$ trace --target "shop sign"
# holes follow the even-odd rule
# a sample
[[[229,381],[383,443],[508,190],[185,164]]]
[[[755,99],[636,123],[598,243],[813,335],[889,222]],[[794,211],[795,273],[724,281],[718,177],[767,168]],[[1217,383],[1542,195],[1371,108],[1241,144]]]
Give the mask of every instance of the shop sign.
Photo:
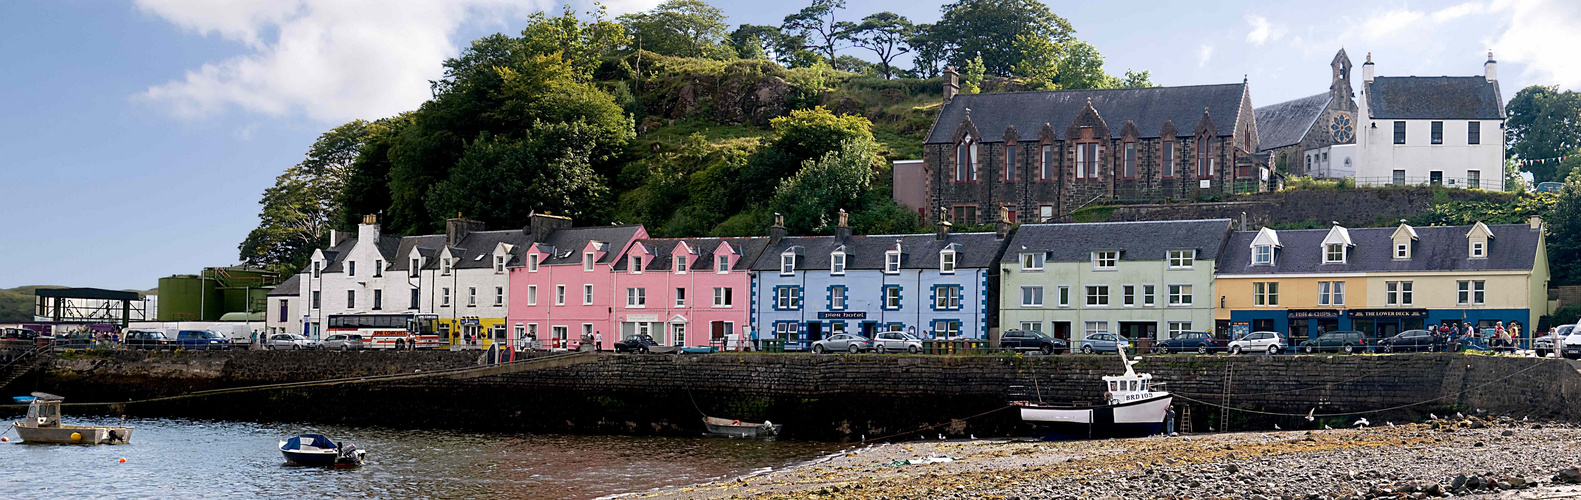
[[[660,317],[656,314],[628,314],[626,317],[626,321],[631,322],[658,322]]]
[[[819,319],[865,319],[866,315],[865,311],[834,311],[832,312],[819,312],[818,315]]]
[[[1425,309],[1354,309],[1347,311],[1350,317],[1358,319],[1413,319],[1426,318],[1428,311]]]
[[[1338,319],[1340,316],[1340,311],[1333,309],[1292,309],[1287,311],[1287,319]]]

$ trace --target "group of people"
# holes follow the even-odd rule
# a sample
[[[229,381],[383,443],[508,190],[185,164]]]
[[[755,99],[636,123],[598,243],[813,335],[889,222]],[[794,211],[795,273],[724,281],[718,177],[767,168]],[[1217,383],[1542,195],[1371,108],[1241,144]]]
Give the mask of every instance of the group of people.
[[[1497,321],[1492,328],[1492,334],[1484,338],[1478,328],[1470,323],[1462,322],[1458,324],[1452,323],[1442,323],[1434,333],[1452,344],[1458,343],[1465,339],[1479,339],[1485,341],[1488,348],[1498,351],[1507,350],[1513,352],[1518,346],[1518,342],[1521,337],[1521,326],[1519,322],[1513,320],[1507,327],[1504,321]]]

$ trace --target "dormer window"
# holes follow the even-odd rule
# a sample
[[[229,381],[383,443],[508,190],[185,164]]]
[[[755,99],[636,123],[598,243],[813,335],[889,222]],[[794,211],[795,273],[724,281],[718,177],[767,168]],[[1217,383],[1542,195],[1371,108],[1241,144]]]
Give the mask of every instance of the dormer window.
[[[940,253],[940,272],[946,274],[954,273],[956,266],[956,251],[945,251]]]
[[[791,253],[782,254],[782,260],[780,270],[781,275],[790,275],[794,274],[795,260],[795,255]]]
[[[1190,269],[1194,266],[1195,254],[1195,250],[1170,250],[1168,255],[1169,259],[1168,267],[1171,269]]]
[[[1410,244],[1407,242],[1400,242],[1395,244],[1394,259],[1410,259]]]
[[[442,275],[450,276],[451,270],[451,259],[445,257],[442,261]]]
[[[846,267],[846,254],[842,252],[836,252],[831,254],[831,275],[844,275]]]
[[[1046,254],[1039,252],[1034,252],[1030,253],[1021,253],[1022,271],[1040,271],[1044,269],[1046,257]]]
[[[1344,263],[1346,259],[1345,248],[1343,244],[1335,243],[1325,245],[1324,256],[1324,263]]]
[[[494,267],[497,274],[505,272],[506,262],[506,257],[502,255],[496,256],[495,257]]]
[[[1486,258],[1486,242],[1482,241],[1472,241],[1470,248],[1470,258]]]
[[[593,252],[584,252],[582,261],[584,270],[586,272],[590,272],[594,270],[594,261],[595,261]]]
[[[632,274],[641,274],[643,267],[642,262],[642,257],[634,255],[628,258],[628,265],[629,269]]]
[[[538,272],[539,266],[539,260],[537,255],[530,255],[527,257],[528,263],[528,271],[534,273]]]
[[[421,258],[412,258],[409,268],[409,277],[417,277],[420,275],[421,263]]]
[[[674,260],[674,272],[677,274],[684,274],[687,269],[687,257],[683,256],[676,256]]]
[[[1118,251],[1098,251],[1092,253],[1093,267],[1094,270],[1113,270],[1117,269]]]
[[[716,271],[721,274],[728,273],[730,269],[729,260],[729,256],[725,255],[722,255],[717,257]]]
[[[898,251],[888,251],[886,255],[885,273],[890,274],[897,274],[900,272],[901,258],[901,253]]]
[[[1273,246],[1269,245],[1259,245],[1254,247],[1253,264],[1256,265],[1271,265],[1273,260]]]
[[[313,262],[312,275],[313,278],[320,278],[322,269],[322,262]]]

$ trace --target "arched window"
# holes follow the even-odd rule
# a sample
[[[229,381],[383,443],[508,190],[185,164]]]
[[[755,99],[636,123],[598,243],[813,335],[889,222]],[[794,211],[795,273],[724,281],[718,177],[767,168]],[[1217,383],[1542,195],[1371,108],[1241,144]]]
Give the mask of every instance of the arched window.
[[[1201,178],[1207,178],[1212,176],[1212,165],[1208,149],[1209,143],[1206,136],[1199,136],[1197,140],[1197,176]]]

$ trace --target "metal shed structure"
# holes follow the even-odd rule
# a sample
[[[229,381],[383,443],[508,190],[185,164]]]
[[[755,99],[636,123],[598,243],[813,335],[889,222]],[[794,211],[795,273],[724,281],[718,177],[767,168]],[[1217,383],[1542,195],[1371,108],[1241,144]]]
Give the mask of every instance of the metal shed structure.
[[[130,321],[143,321],[147,319],[142,300],[143,296],[136,292],[121,291],[91,288],[62,288],[58,289],[35,289],[35,315],[56,322],[96,322],[117,324],[124,329]]]

